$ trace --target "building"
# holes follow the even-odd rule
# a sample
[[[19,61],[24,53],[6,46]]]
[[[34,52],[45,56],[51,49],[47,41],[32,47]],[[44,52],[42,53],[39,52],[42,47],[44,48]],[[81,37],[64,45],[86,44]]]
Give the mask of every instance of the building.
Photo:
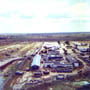
[[[74,62],[73,64],[74,68],[78,68],[80,66],[79,63],[80,62]]]
[[[69,68],[73,69],[73,64],[63,64],[58,61],[45,61],[44,63],[44,67],[48,68],[46,67],[57,68]]]
[[[88,48],[84,47],[82,47],[78,46],[77,49],[81,52],[87,52],[88,50]]]
[[[90,65],[90,58],[86,56],[87,57],[80,57],[89,67]]]
[[[51,54],[56,55],[60,55],[60,54],[59,50],[48,50],[47,54],[48,52],[49,56]]]
[[[70,56],[72,55],[68,55],[67,54],[66,59],[69,63],[74,63],[79,61],[74,57]]]
[[[81,43],[74,41],[76,42],[71,43],[78,46],[81,46]]]
[[[65,79],[65,78],[64,74],[60,74],[56,76],[56,80],[61,80]]]
[[[73,66],[68,67],[67,65],[65,68],[64,64],[62,67],[57,67],[56,70],[57,73],[70,73],[74,70],[73,67]]]
[[[51,68],[55,66],[52,65],[54,65],[53,61],[45,61],[43,67],[47,68]]]
[[[44,43],[43,47],[45,48],[54,50],[59,49],[60,46],[59,45],[57,42],[52,43],[46,42],[48,43]]]
[[[32,68],[32,70],[36,70],[39,69],[40,66],[41,56],[38,54],[34,56],[31,66]]]
[[[63,57],[60,55],[48,55],[48,60],[61,60]]]
[[[32,77],[39,78],[42,76],[42,72],[36,72],[32,75],[34,76]]]
[[[73,65],[74,68],[78,68],[80,65],[79,59],[78,61],[76,58],[69,55],[67,57],[66,55],[66,60]]]

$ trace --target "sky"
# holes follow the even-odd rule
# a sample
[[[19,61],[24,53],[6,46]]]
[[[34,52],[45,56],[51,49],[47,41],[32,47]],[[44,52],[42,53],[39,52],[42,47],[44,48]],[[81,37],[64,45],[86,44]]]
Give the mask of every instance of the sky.
[[[90,0],[0,0],[0,33],[45,33],[62,32],[90,32],[89,27],[90,29]]]

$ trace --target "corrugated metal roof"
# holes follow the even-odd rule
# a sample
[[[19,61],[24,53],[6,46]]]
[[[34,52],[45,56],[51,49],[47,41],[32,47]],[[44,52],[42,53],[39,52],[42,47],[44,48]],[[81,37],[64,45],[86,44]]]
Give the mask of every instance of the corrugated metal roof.
[[[72,56],[71,55],[67,55],[69,56],[66,56],[66,58],[69,62],[74,63],[72,62],[77,62],[78,60]]]
[[[38,53],[35,57],[34,55],[33,61],[31,65],[32,66],[37,65],[35,66],[40,66],[40,63],[41,57]]]

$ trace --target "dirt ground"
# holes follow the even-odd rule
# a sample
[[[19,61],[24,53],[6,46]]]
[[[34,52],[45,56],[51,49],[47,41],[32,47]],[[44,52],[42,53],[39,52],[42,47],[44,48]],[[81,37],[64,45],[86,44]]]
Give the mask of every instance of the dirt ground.
[[[28,67],[29,69],[29,66],[32,61],[32,60],[31,58],[31,62],[29,58],[31,57],[29,56],[33,54],[37,51],[36,50],[40,48],[41,49],[43,44],[46,42],[20,42],[18,43],[11,43],[11,46],[10,44],[6,45],[1,45],[0,48],[0,61],[2,61],[10,59],[14,57],[21,57],[25,59],[23,60],[24,59],[18,60],[9,64],[4,67],[2,71],[3,71],[2,73],[3,75],[8,74],[6,73],[10,72],[10,74],[7,75],[6,75],[5,79],[6,77],[8,83],[8,81],[9,75],[12,77],[13,76],[11,74],[16,72],[15,71],[20,69],[20,70],[24,71],[24,74],[23,76],[19,76],[19,77],[14,75],[14,79],[13,77],[11,81],[10,79],[10,83],[8,85],[10,85],[10,87],[12,87],[17,84],[24,85],[26,81],[27,82],[31,80],[36,78],[32,78],[33,71],[32,73],[31,71],[29,72],[25,71]],[[79,70],[85,70],[87,68],[87,64],[79,58],[78,57],[78,53],[80,53],[79,51],[77,54],[73,53],[71,49],[67,49],[67,48],[64,41],[61,41],[60,44],[60,50],[59,48],[60,53],[64,56],[63,57],[65,61],[65,55],[63,49],[63,48],[67,50],[67,54],[68,53],[72,55],[77,58],[83,63],[84,67],[79,69]],[[52,77],[59,74],[51,72],[50,73],[50,74],[46,76],[41,76],[43,77],[39,78],[41,80],[46,79]],[[69,75],[73,76],[71,75],[75,75],[78,74],[78,69],[76,70],[75,70],[71,73],[58,73],[60,74],[64,74],[65,76]],[[79,43],[87,43],[88,45],[86,46],[87,48],[90,43],[90,41],[79,41]],[[71,45],[74,41],[71,41],[70,44]],[[53,44],[55,42],[49,42]],[[7,84],[6,86],[7,88]],[[42,69],[43,71],[43,68]]]

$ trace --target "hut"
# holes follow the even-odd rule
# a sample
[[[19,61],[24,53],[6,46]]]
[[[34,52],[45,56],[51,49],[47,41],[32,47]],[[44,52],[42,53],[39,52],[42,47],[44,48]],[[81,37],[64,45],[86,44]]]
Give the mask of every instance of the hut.
[[[39,69],[40,66],[41,56],[38,54],[34,56],[31,66],[32,70],[35,70]]]

